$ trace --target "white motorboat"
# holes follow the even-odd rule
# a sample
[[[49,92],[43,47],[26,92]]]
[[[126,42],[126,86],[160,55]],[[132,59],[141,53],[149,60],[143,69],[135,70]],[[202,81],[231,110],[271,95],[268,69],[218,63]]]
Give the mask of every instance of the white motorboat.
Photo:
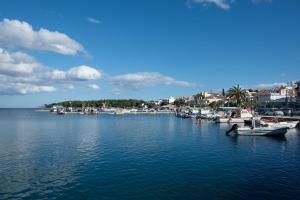
[[[296,127],[299,122],[300,121],[288,118],[269,117],[262,117],[261,120],[261,124],[267,126],[279,128],[286,128],[284,127],[291,129]]]
[[[252,119],[252,125],[250,126],[240,127],[239,128],[237,124],[234,124],[231,129],[226,132],[227,135],[229,135],[232,131],[234,135],[247,136],[266,136],[279,137],[283,137],[286,133],[288,128],[286,127],[282,127],[266,126],[262,126],[259,119]]]
[[[271,127],[260,127],[256,128],[248,127],[242,127],[240,128],[239,128],[235,131],[237,135],[252,136],[270,136],[283,137],[286,133],[288,128],[286,127],[281,128]]]

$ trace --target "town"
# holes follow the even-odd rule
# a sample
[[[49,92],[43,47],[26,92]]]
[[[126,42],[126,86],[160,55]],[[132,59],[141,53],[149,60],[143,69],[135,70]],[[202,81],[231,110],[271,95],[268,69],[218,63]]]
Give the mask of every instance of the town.
[[[112,99],[88,101],[67,101],[45,105],[45,107],[51,111],[60,114],[72,113],[87,114],[95,114],[106,113],[115,114],[138,113],[164,113],[183,112],[193,114],[207,114],[208,110],[216,111],[221,108],[233,108],[237,107],[246,109],[252,112],[253,111],[266,115],[300,115],[300,81],[296,82],[290,82],[290,83],[269,89],[257,90],[259,89],[243,89],[238,85],[233,87],[226,91],[223,88],[222,92],[201,92],[192,96],[172,97],[161,99],[148,101],[131,99]]]

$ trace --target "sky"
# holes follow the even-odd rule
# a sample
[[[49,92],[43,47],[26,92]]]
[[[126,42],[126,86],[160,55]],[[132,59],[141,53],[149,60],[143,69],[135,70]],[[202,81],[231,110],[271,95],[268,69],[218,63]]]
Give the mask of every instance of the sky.
[[[0,8],[0,107],[39,107],[49,103],[70,100],[74,100],[135,98],[145,100],[192,95],[202,91],[220,91],[237,84],[245,88],[270,88],[300,79],[300,1],[296,0],[125,0],[102,0],[94,1],[84,0],[68,1],[56,0],[46,1],[30,0],[24,1],[2,0]]]

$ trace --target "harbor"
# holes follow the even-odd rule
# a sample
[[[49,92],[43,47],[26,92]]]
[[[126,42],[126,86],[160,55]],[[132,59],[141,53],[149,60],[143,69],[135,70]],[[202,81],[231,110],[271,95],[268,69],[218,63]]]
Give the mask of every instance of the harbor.
[[[226,91],[223,89],[222,93],[202,92],[192,96],[184,97],[169,97],[168,99],[150,100],[150,101],[130,99],[114,100],[73,101],[68,101],[46,105],[47,108],[40,110],[51,112],[58,115],[74,114],[89,115],[96,115],[111,114],[115,115],[144,114],[170,114],[174,115],[178,118],[195,119],[200,126],[203,121],[213,121],[214,123],[229,124],[233,125],[230,129],[226,131],[226,135],[230,135],[231,131],[236,136],[266,136],[283,137],[288,131],[288,129],[293,129],[299,126],[300,116],[300,81],[297,82],[291,82],[289,85],[273,88],[267,91],[263,90],[242,89],[239,85],[234,86]],[[272,98],[275,94],[276,98]]]

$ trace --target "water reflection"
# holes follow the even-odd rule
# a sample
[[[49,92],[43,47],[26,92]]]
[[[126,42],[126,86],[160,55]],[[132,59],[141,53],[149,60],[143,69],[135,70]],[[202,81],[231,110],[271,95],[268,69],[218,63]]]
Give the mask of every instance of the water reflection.
[[[95,151],[97,146],[100,145],[100,141],[99,138],[101,134],[100,125],[98,124],[103,122],[97,118],[93,118],[88,121],[88,124],[87,122],[83,123],[80,123],[76,125],[76,129],[79,133],[78,140],[79,138],[78,145],[78,149],[80,153],[85,154],[85,156],[92,154],[93,151]]]

